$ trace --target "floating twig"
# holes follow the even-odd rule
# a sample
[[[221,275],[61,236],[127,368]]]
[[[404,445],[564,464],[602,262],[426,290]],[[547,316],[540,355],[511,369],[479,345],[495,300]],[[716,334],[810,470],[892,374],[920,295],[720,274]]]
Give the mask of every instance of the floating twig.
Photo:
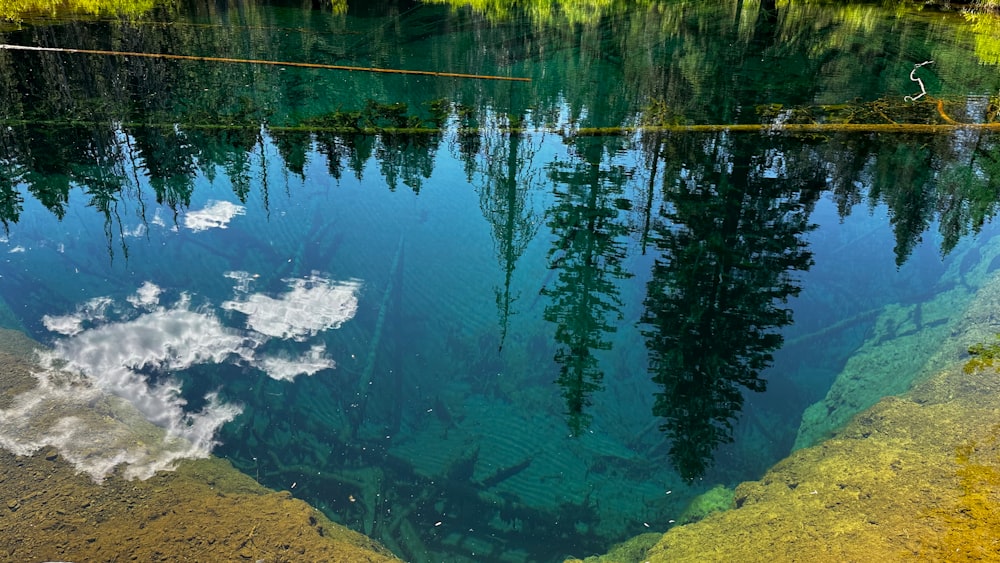
[[[364,67],[311,63],[218,57],[210,57],[156,53],[64,48],[42,47],[7,44],[0,44],[0,49],[96,55],[151,58],[194,61],[268,65],[362,72],[403,74],[454,78],[509,81],[531,82],[531,78],[457,73],[419,70],[399,69],[389,69],[373,67]]]

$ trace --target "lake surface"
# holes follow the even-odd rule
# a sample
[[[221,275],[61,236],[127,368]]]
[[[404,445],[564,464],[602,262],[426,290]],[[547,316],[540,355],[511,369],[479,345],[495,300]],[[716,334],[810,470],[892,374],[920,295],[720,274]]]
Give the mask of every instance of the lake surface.
[[[0,183],[2,323],[49,345],[38,389],[1,410],[3,447],[24,453],[50,443],[96,480],[115,473],[141,478],[188,456],[218,454],[267,486],[289,491],[411,561],[554,561],[604,552],[615,542],[680,523],[689,501],[710,488],[756,478],[795,447],[809,446],[882,396],[901,392],[926,369],[955,315],[1000,264],[993,217],[1000,188],[1000,146],[988,127],[955,128],[953,123],[990,124],[997,115],[1000,53],[981,21],[955,14],[891,12],[874,6],[643,3],[638,7],[444,2],[315,5],[187,2],[91,11],[22,13],[3,29],[0,43],[42,50],[0,49]],[[75,374],[78,383],[127,400],[168,434],[161,445],[123,439],[104,447],[70,421],[41,426],[39,400],[73,402],[57,369]],[[861,358],[886,377],[843,394],[827,395]],[[353,67],[357,70],[252,63],[248,60]]]

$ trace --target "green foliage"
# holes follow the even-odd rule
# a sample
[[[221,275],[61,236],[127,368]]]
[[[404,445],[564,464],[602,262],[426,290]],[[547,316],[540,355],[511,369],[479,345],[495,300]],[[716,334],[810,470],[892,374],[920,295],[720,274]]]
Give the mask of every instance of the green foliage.
[[[440,98],[426,103],[431,115],[431,121],[436,128],[443,128],[447,120],[451,113],[451,102],[446,98]]]

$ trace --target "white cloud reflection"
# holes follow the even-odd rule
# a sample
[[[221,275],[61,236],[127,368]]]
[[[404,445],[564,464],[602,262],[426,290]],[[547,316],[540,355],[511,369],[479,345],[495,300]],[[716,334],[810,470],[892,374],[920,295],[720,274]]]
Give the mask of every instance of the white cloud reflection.
[[[16,396],[12,408],[0,410],[0,445],[18,455],[29,455],[46,446],[55,447],[64,458],[96,481],[101,481],[118,466],[123,466],[122,475],[126,478],[146,479],[160,470],[170,470],[179,459],[206,457],[214,443],[214,432],[222,424],[234,418],[240,411],[238,406],[222,404],[215,395],[209,396],[205,408],[194,414],[179,414],[177,424],[191,423],[182,433],[158,428],[142,417],[128,398],[110,394],[88,378],[51,369],[35,374],[38,387]],[[175,396],[170,410],[176,414],[184,402]],[[163,393],[162,389],[147,386],[147,395]]]
[[[251,282],[261,277],[257,274],[251,274],[245,271],[229,271],[224,273],[224,277],[235,280],[234,292],[245,294],[249,292]]]
[[[196,232],[206,230],[212,228],[227,228],[229,222],[237,215],[245,215],[245,207],[226,201],[210,201],[206,207],[201,210],[191,211],[185,214],[184,219],[184,226]]]
[[[242,412],[239,406],[222,402],[216,393],[207,394],[201,411],[188,412],[179,381],[169,375],[202,364],[230,363],[258,368],[274,379],[287,381],[336,367],[322,343],[313,344],[297,358],[285,353],[268,357],[264,344],[273,337],[302,341],[322,330],[338,327],[356,314],[358,281],[338,283],[315,276],[287,281],[290,290],[276,298],[246,292],[244,301],[227,301],[222,307],[246,313],[248,331],[227,327],[210,307],[193,308],[187,294],[171,306],[160,305],[161,288],[147,281],[127,301],[133,306],[116,309],[110,298],[93,299],[80,306],[74,315],[47,316],[42,320],[49,330],[64,335],[50,351],[39,354],[38,387],[15,397],[10,408],[0,410],[0,446],[22,456],[52,445],[81,471],[100,481],[120,465],[124,477],[144,479],[184,458],[208,457],[219,428]],[[226,274],[242,286],[248,276]],[[156,382],[149,378],[152,373],[160,375]],[[122,318],[108,320],[113,312]]]
[[[297,375],[305,375],[310,376],[321,370],[335,368],[335,362],[325,355],[325,346],[320,344],[312,347],[305,353],[298,358],[292,359],[281,357],[267,357],[259,361],[257,365],[271,377],[278,380],[292,381]]]
[[[303,341],[323,330],[339,328],[342,323],[352,318],[356,314],[358,303],[357,295],[361,284],[356,280],[337,282],[326,279],[314,274],[306,278],[283,279],[291,290],[275,298],[259,293],[251,294],[242,300],[223,302],[222,308],[237,311],[247,315],[246,325],[250,329],[268,336]]]
[[[207,396],[205,405],[199,412],[186,412],[178,381],[170,377],[153,384],[141,369],[165,373],[186,369],[196,364],[251,360],[258,342],[224,326],[212,315],[190,310],[187,298],[169,308],[157,308],[129,319],[82,329],[83,325],[101,320],[109,305],[105,300],[90,301],[80,308],[75,324],[68,315],[45,324],[54,328],[73,326],[81,328],[38,357],[42,371],[35,374],[39,386],[16,397],[11,408],[0,411],[0,445],[19,454],[25,455],[45,446],[54,446],[69,461],[96,480],[101,480],[118,465],[125,464],[123,475],[129,478],[147,478],[160,469],[169,469],[177,459],[208,456],[217,429],[240,413],[239,406],[222,403],[214,393]],[[165,431],[152,432],[149,421]],[[147,427],[133,423],[141,416]],[[152,289],[144,286],[147,297]],[[121,423],[131,418],[132,424]]]
[[[127,297],[127,299],[134,307],[139,308],[151,309],[159,303],[159,297],[162,292],[161,288],[148,281],[143,283],[134,295]]]
[[[108,297],[97,297],[89,300],[80,305],[74,314],[54,316],[48,315],[43,316],[42,321],[47,330],[68,336],[72,336],[84,330],[85,324],[103,321],[106,317],[108,309],[114,302]]]

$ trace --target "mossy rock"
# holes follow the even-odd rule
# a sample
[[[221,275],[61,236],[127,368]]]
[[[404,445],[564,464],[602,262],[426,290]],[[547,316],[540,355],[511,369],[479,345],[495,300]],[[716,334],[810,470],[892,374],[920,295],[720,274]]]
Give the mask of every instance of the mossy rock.
[[[677,520],[678,524],[686,524],[700,521],[712,513],[731,509],[735,507],[734,501],[735,491],[722,485],[718,485],[707,491],[699,495],[692,500]]]
[[[583,559],[568,559],[563,563],[641,563],[647,561],[647,553],[663,536],[659,533],[652,532],[637,536],[625,542],[616,545],[605,555],[587,557]]]

